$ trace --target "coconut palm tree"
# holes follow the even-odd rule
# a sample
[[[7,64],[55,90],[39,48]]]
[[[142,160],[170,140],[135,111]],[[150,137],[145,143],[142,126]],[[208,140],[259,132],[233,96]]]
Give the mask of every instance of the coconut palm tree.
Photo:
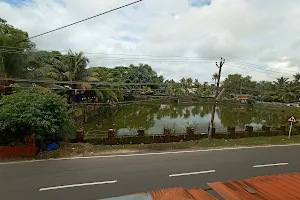
[[[281,77],[276,79],[278,81],[274,81],[274,84],[279,88],[283,88],[288,82],[288,78]]]
[[[185,93],[187,89],[186,79],[183,77],[180,79],[181,88],[184,92]]]
[[[83,52],[75,53],[70,50],[66,55],[61,55],[57,56],[58,54],[54,56],[50,54],[46,59],[42,59],[40,66],[35,69],[35,76],[43,79],[47,79],[61,81],[80,82],[84,82],[80,84],[70,84],[72,89],[93,89],[95,90],[85,91],[86,95],[96,97],[94,101],[99,101],[116,102],[123,98],[124,93],[121,87],[116,88],[112,86],[105,86],[97,84],[92,85],[87,82],[99,82],[100,80],[105,82],[112,78],[111,75],[107,74],[101,78],[98,70],[94,68],[87,68],[87,64],[89,63],[89,59],[84,56]],[[45,54],[42,55],[45,56]]]
[[[280,99],[284,102],[293,102],[297,100],[297,93],[299,93],[299,86],[294,84],[293,82],[288,82],[290,83],[287,83],[282,91],[280,91],[280,95],[281,95]]]
[[[280,77],[282,78],[277,78],[277,81],[274,81],[274,84],[276,88],[276,90],[277,96],[280,98],[277,100],[284,102],[292,102],[297,100],[297,93],[299,90],[299,86],[293,83],[288,81],[288,78]]]
[[[42,62],[41,67],[36,68],[36,74],[40,74],[39,76],[43,78],[47,78],[56,80],[61,81],[74,81],[91,82],[95,82],[99,81],[99,74],[91,69],[92,68],[87,69],[87,64],[89,63],[89,59],[84,56],[83,52],[74,53],[70,50],[66,55],[62,55],[58,57],[51,56],[51,55]],[[77,87],[82,88],[91,88],[91,84],[73,84],[72,87],[77,88]]]
[[[189,95],[191,88],[192,90],[193,83],[193,79],[191,78],[187,78],[186,81],[186,89],[185,87],[187,95]]]
[[[294,81],[298,83],[299,83],[300,79],[300,73],[295,73],[297,74],[293,75],[294,77]]]
[[[218,73],[214,73],[212,77],[212,81],[216,82],[215,83],[216,85],[218,78]]]

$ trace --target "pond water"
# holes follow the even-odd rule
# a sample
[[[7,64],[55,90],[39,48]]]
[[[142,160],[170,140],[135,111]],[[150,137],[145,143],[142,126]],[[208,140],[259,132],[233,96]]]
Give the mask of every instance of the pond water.
[[[191,105],[169,104],[130,104],[115,108],[109,108],[106,112],[91,119],[86,123],[82,125],[89,134],[101,135],[106,136],[108,129],[113,127],[118,131],[118,135],[132,135],[136,133],[137,129],[143,128],[147,134],[151,135],[162,134],[164,127],[170,128],[174,134],[185,133],[186,127],[191,126],[195,127],[195,132],[207,132],[208,130],[212,109],[212,104],[195,104]],[[245,125],[253,125],[255,130],[261,129],[262,124],[270,125],[274,127],[283,124],[287,124],[287,119],[290,115],[295,114],[281,108],[273,109],[263,108],[249,108],[246,106],[220,105],[216,108],[215,122],[216,132],[227,132],[227,126],[235,126],[237,130],[244,130]]]

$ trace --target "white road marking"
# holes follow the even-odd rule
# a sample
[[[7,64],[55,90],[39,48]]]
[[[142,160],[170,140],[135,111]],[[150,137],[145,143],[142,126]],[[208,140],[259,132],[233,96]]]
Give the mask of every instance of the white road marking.
[[[117,180],[112,180],[114,181],[110,181],[96,182],[87,183],[77,184],[68,185],[58,186],[52,187],[42,188],[38,190],[40,191],[46,191],[51,190],[62,189],[66,188],[79,187],[86,186],[99,185],[106,184],[117,183]]]
[[[66,158],[48,159],[34,160],[24,161],[20,161],[10,162],[0,163],[0,165],[14,164],[31,163],[36,162],[55,161],[69,160],[84,159],[106,158],[126,157],[143,156],[159,155],[174,154],[193,153],[202,152],[221,151],[233,150],[246,149],[265,148],[278,147],[299,146],[300,146],[300,144],[291,144],[287,145],[272,145],[258,146],[254,146],[234,147],[221,148],[211,149],[205,149],[195,150],[175,151],[165,152],[145,153],[127,154],[107,155],[94,156],[84,157],[76,157]]]
[[[273,164],[265,164],[252,166],[255,168],[266,167],[275,166],[288,165],[288,163],[275,163]]]
[[[216,171],[214,170],[209,170],[207,171],[192,172],[188,173],[172,174],[168,176],[170,177],[185,176],[190,175],[203,174],[208,173],[212,173]]]

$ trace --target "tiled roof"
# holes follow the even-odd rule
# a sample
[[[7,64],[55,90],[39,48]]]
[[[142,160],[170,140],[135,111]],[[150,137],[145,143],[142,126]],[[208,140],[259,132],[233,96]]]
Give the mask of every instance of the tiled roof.
[[[260,176],[248,179],[243,180],[229,181],[223,183],[221,182],[208,183],[209,186],[226,200],[274,200],[272,199],[281,200],[300,200],[300,173],[293,173],[291,174],[272,175],[266,176]],[[182,187],[177,187],[175,188],[162,189],[148,193],[141,194],[130,196],[126,196],[128,200],[137,200],[135,199],[144,200],[150,200],[148,199],[157,200],[216,200],[218,199],[205,191],[197,187],[194,187],[190,189],[186,189]],[[117,200],[117,198],[113,198],[111,199]]]
[[[212,183],[208,183],[209,186],[219,194],[226,200],[244,200],[248,199],[255,200],[267,200],[271,199],[286,200],[300,199],[300,173],[294,173],[292,174],[285,174],[277,175],[261,176],[243,180],[237,181],[229,181],[224,183],[218,182]]]
[[[203,190],[197,187],[195,187],[190,189],[186,189],[182,187],[178,187],[176,188],[162,189],[160,190],[151,192],[151,195],[153,200],[199,200],[197,199],[204,200],[216,200],[216,198],[212,196]]]

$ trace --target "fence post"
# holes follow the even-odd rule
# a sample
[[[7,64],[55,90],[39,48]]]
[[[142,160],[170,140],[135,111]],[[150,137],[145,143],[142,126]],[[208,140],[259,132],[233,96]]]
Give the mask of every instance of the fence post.
[[[168,128],[164,128],[163,133],[164,134],[167,141],[170,141],[171,131],[172,130]]]
[[[247,131],[247,136],[251,136],[253,132],[253,126],[248,126],[248,124],[245,128],[246,133]]]
[[[145,133],[144,129],[139,129],[137,132],[139,137],[143,137],[145,134]]]
[[[186,132],[189,136],[193,136],[195,133],[195,129],[192,127],[188,127],[186,128]]]
[[[116,134],[115,133],[115,129],[110,128],[108,131],[108,138],[111,139],[115,138]]]
[[[85,134],[84,129],[80,129],[76,131],[76,142],[83,142],[84,140],[84,138]]]

